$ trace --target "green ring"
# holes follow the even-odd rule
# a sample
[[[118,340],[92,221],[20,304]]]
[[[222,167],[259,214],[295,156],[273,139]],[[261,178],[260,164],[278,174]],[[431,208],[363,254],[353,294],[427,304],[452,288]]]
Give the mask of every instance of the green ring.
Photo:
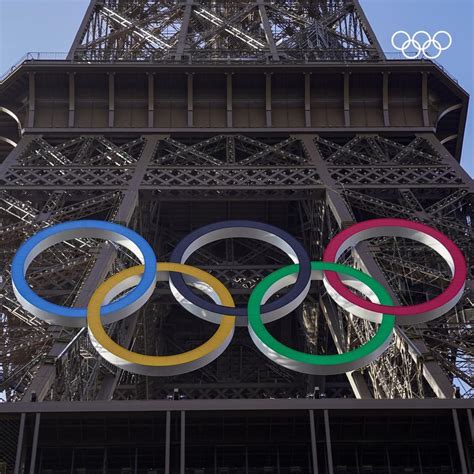
[[[373,338],[361,346],[349,352],[333,355],[323,355],[309,354],[295,350],[281,343],[270,334],[261,320],[260,308],[263,297],[270,288],[281,279],[297,273],[299,269],[299,264],[294,264],[282,268],[274,272],[261,281],[253,290],[248,303],[248,325],[250,334],[260,351],[274,361],[286,367],[299,372],[314,374],[331,375],[356,370],[372,362],[388,347],[395,326],[396,316],[384,314],[380,325]],[[358,270],[340,264],[314,261],[310,263],[312,271],[333,271],[359,281],[371,289],[383,305],[393,305],[393,301],[390,295],[382,285],[370,276]]]

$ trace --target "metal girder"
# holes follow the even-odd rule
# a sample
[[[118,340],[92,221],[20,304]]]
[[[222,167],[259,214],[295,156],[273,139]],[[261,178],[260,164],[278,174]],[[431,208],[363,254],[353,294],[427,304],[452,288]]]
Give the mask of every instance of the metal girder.
[[[433,358],[429,357],[430,351],[422,339],[409,340],[404,334],[402,329],[398,327],[397,332],[402,340],[408,344],[408,352],[412,357],[416,361],[423,357],[423,365],[422,367],[423,375],[437,396],[447,398],[452,396],[453,389],[451,382],[443,371],[438,363]],[[337,188],[339,183],[331,176],[331,168],[322,160],[318,150],[312,137],[307,136],[302,138],[307,150],[314,158],[318,162],[320,171],[323,167],[327,169],[321,172],[322,178],[327,186],[331,189],[331,193],[327,195],[330,200],[330,207],[333,211],[338,222],[345,225],[353,221],[354,217],[348,208],[346,203],[341,195],[342,188],[339,192]],[[364,270],[378,279],[378,281],[386,282],[385,276],[378,266],[366,243],[358,245],[357,249],[358,261]],[[452,169],[453,175],[458,179],[458,170]],[[366,187],[372,188],[371,180],[367,180]],[[387,287],[397,301],[398,300],[388,284]]]
[[[67,190],[48,197],[39,213],[50,221],[81,215],[107,208],[121,196],[116,192],[103,194],[84,202],[68,206],[63,203],[66,194],[79,191],[84,185],[71,184],[71,176],[63,174],[79,170],[82,161],[94,175],[100,169],[103,175],[96,178],[95,188],[104,190],[111,183],[109,172],[116,180],[115,170],[120,171],[122,183],[118,189],[126,193],[132,180],[139,189],[161,190],[161,199],[169,199],[166,189],[185,200],[193,196],[203,199],[223,193],[229,199],[251,199],[258,195],[280,199],[298,190],[310,193],[318,189],[327,190],[330,207],[346,225],[356,219],[348,207],[341,215],[341,197],[348,199],[356,209],[373,212],[431,221],[438,226],[448,225],[462,236],[466,235],[467,227],[456,221],[454,214],[468,194],[469,185],[453,163],[438,157],[432,147],[428,154],[425,139],[419,139],[400,160],[401,144],[376,136],[358,137],[333,152],[331,140],[315,139],[319,146],[324,146],[332,160],[322,161],[312,136],[292,137],[269,144],[262,140],[241,135],[224,135],[185,141],[163,137],[152,149],[148,148],[149,160],[143,165],[139,180],[133,177],[141,163],[140,156],[143,152],[143,138],[119,145],[102,137],[82,137],[52,146],[45,140],[25,139],[28,145],[22,144],[21,157],[7,159],[8,166],[4,166],[5,175],[15,169],[29,174],[36,185],[31,188],[43,193],[50,174],[63,178]],[[380,363],[380,367],[369,369],[377,396],[421,396],[424,390],[420,377],[421,373],[438,395],[447,396],[449,382],[440,389],[445,371],[459,375],[460,367],[444,358],[433,360],[430,355],[434,342],[427,345],[419,338],[414,341],[400,335],[399,342]],[[438,191],[436,196],[429,195],[429,205],[425,204],[427,197],[409,187],[399,187],[389,195],[381,195],[369,174],[381,166],[392,173],[395,179],[407,169],[412,170],[414,184],[425,168],[440,167],[449,168],[458,189],[441,196]],[[61,363],[65,374],[81,369],[87,382],[84,387],[75,392],[91,398],[96,391],[99,380],[105,381],[99,396],[108,396],[121,379],[114,370],[91,362],[91,353],[82,338],[77,350],[82,354],[79,365],[69,362]],[[384,278],[396,282],[402,274],[405,280],[440,287],[444,284],[443,274],[432,270],[426,265],[382,254],[377,260],[384,268]],[[346,159],[363,160],[370,153],[373,157],[370,165],[358,166],[364,191],[359,192],[334,180],[334,173],[343,173]],[[232,269],[219,268],[218,259],[214,258],[215,265],[208,268],[224,279],[231,278],[231,270],[238,270],[243,287],[233,289],[237,296],[246,294],[260,275],[250,268]],[[357,335],[356,340],[370,336],[370,328],[351,323],[351,334]],[[28,233],[30,224],[22,222],[5,227],[4,238],[21,229]],[[317,224],[308,216],[302,218],[304,236]],[[307,242],[317,255],[319,246],[310,242],[321,242],[322,236],[312,233]],[[246,254],[253,259],[261,251],[251,245]],[[431,162],[427,165],[404,164],[406,159]],[[362,394],[361,381],[352,382],[357,394]],[[315,211],[302,200],[304,215]],[[61,161],[50,162],[42,157],[62,156]],[[396,165],[391,166],[391,156],[397,160]],[[213,261],[209,254],[202,262]],[[68,166],[61,165],[62,160],[67,160]],[[104,370],[110,374],[103,379]],[[38,278],[48,278],[46,273]]]
[[[195,2],[187,0],[177,4],[168,0],[160,3],[145,1],[130,10],[110,0],[99,2],[92,0],[67,58],[80,60],[165,58],[169,60],[181,61],[188,57],[208,55],[213,57],[235,55],[253,57],[264,60],[269,57],[275,62],[293,55],[310,54],[325,55],[333,59],[343,56],[352,60],[385,58],[359,4],[319,0],[316,5],[307,5],[302,2],[293,2],[286,5],[275,4],[264,0],[240,2],[229,1],[221,5],[208,1]]]
[[[158,141],[158,137],[149,136],[143,153],[135,171],[131,178],[129,186],[124,195],[114,219],[119,222],[127,224],[130,220],[138,202],[139,185],[142,179],[148,165],[151,160]],[[68,346],[68,342],[62,341],[58,339],[49,352],[49,359],[53,361],[43,365],[39,368],[32,382],[29,386],[24,396],[24,401],[29,401],[32,393],[36,393],[38,400],[43,400],[46,396],[52,383],[54,382],[56,370],[54,361],[63,354],[64,349]],[[84,306],[99,283],[105,276],[113,261],[115,253],[110,247],[106,247],[99,254],[93,268],[89,274],[86,281],[83,283],[75,301],[75,306]],[[57,333],[61,334],[61,331],[52,329]]]

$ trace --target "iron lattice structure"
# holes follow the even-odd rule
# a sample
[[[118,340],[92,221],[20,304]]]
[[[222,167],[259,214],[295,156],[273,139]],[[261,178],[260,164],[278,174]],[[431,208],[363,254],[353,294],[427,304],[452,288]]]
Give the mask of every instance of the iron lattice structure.
[[[367,22],[354,2],[343,0],[335,0],[320,2],[279,0],[246,2],[204,0],[168,1],[158,2],[151,0],[136,1],[101,0],[91,3],[90,12],[77,35],[69,57],[81,60],[153,60],[198,62],[215,59],[241,62],[247,60],[300,62],[306,60],[380,59],[383,55]]]
[[[431,61],[387,61],[357,1],[344,0],[292,1],[210,1],[92,0],[66,61],[27,60],[0,83],[0,183],[1,297],[0,389],[9,401],[30,400],[33,393],[41,400],[164,399],[177,387],[189,399],[274,398],[303,397],[318,387],[330,397],[385,398],[452,398],[455,383],[465,398],[473,397],[472,266],[464,298],[453,311],[432,323],[398,330],[392,346],[382,358],[368,368],[339,377],[311,377],[287,371],[260,356],[244,330],[239,330],[226,353],[204,369],[176,378],[149,378],[122,372],[97,357],[85,332],[48,326],[31,317],[15,300],[9,277],[11,258],[22,241],[38,230],[54,223],[85,218],[107,219],[133,227],[151,243],[160,259],[166,260],[175,244],[189,231],[207,223],[232,218],[263,220],[288,230],[300,239],[314,260],[319,260],[328,241],[343,227],[372,217],[395,216],[423,222],[444,232],[460,246],[468,259],[472,254],[472,181],[459,165],[468,97],[455,81]],[[87,238],[55,246],[36,259],[29,272],[29,281],[40,294],[60,304],[84,305],[101,279],[133,263],[133,259],[113,246]],[[361,244],[343,260],[365,270],[386,284],[399,303],[418,303],[441,292],[449,280],[448,270],[431,251],[410,241],[386,238]],[[295,346],[316,353],[343,352],[368,340],[375,328],[337,308],[320,285],[315,285],[303,307],[271,328],[277,336]],[[183,313],[165,288],[158,287],[154,298],[137,315],[109,328],[114,337],[138,351],[163,354],[184,350],[207,338],[213,328]],[[255,283],[286,260],[269,246],[237,240],[207,246],[191,260],[227,283],[238,303],[244,303]]]

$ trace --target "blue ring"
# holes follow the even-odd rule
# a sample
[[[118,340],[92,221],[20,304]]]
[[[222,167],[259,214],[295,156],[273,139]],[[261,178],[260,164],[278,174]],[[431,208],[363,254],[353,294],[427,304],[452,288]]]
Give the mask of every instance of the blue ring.
[[[117,300],[104,306],[100,313],[105,316],[120,311],[132,304],[146,293],[155,282],[156,276],[156,257],[153,250],[146,240],[132,230],[118,224],[95,220],[80,220],[55,225],[40,231],[23,243],[13,258],[11,275],[12,281],[18,293],[33,306],[43,311],[70,318],[87,318],[87,308],[80,308],[66,307],[49,302],[38,295],[29,285],[24,274],[25,264],[32,251],[46,239],[64,231],[88,229],[96,229],[114,232],[133,242],[143,254],[144,262],[144,273],[139,283],[133,290]]]
[[[210,232],[235,227],[246,227],[261,230],[278,237],[289,245],[293,250],[298,259],[300,265],[300,269],[295,283],[287,293],[276,300],[265,304],[261,308],[261,314],[264,315],[272,311],[275,311],[287,305],[292,301],[298,298],[307,286],[311,278],[311,263],[310,258],[301,244],[292,236],[286,232],[274,226],[258,222],[243,220],[229,220],[205,226],[198,229],[189,234],[179,242],[173,251],[170,258],[170,262],[177,263],[182,263],[183,256],[189,246],[197,239]],[[215,313],[240,317],[247,317],[247,307],[238,307],[232,308],[209,302],[194,294],[185,281],[182,275],[178,273],[170,272],[170,281],[185,299],[202,309]]]

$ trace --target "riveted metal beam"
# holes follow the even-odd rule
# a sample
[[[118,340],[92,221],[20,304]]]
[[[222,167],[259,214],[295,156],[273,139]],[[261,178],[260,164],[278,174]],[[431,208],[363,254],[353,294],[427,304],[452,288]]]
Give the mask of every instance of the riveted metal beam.
[[[194,80],[193,82],[194,76],[192,73],[188,73],[187,76],[187,123],[188,127],[193,127],[194,123]]]
[[[226,73],[226,109],[227,127],[233,127],[233,73]]]
[[[28,104],[28,112],[27,127],[34,127],[35,121],[36,96],[35,74],[33,71],[28,74],[29,85]]]
[[[344,104],[344,124],[347,128],[351,126],[350,105],[350,74],[349,72],[345,72],[343,76],[344,77],[343,84],[344,92],[343,90]]]
[[[311,73],[305,73],[304,76],[305,99],[304,97],[305,104],[305,126],[307,127],[311,127]]]
[[[266,125],[268,127],[272,127],[272,73],[265,73],[265,93]]]
[[[148,73],[147,78],[148,76],[148,127],[153,128],[154,126],[155,104],[155,75],[152,73]]]
[[[76,104],[75,79],[76,73],[68,73],[69,85],[69,104],[68,127],[75,127],[75,116]]]
[[[109,98],[108,105],[108,125],[111,129],[115,124],[115,73],[108,73],[108,88]]]
[[[389,127],[390,125],[390,121],[389,98],[389,83],[390,73],[388,72],[384,72],[382,73],[383,83],[383,110],[384,126]]]

